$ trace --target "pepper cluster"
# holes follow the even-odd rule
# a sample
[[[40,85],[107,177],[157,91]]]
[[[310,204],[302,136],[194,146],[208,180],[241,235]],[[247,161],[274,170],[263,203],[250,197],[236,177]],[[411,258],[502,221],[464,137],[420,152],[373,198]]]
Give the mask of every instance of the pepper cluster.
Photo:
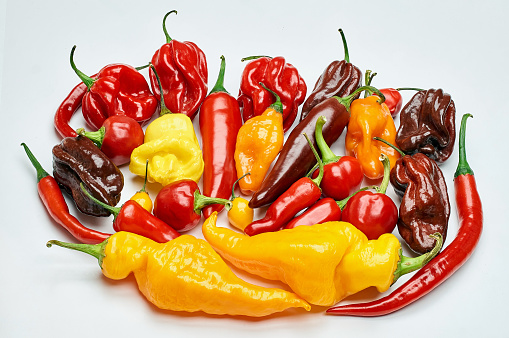
[[[53,177],[45,171],[25,144],[24,149],[37,171],[39,194],[51,217],[81,243],[48,242],[48,246],[57,245],[85,252],[97,258],[105,276],[119,280],[133,273],[141,291],[150,302],[163,309],[233,315],[264,316],[293,307],[332,306],[348,296],[372,286],[384,293],[401,275],[423,268],[384,304],[380,302],[331,308],[326,313],[373,315],[389,313],[411,303],[446,279],[452,271],[430,279],[431,269],[425,264],[463,264],[469,254],[455,256],[458,245],[467,245],[470,252],[474,249],[482,229],[482,209],[464,152],[466,116],[460,131],[460,164],[455,182],[461,217],[460,235],[440,254],[447,235],[450,207],[446,181],[438,165],[450,158],[455,142],[455,106],[451,96],[440,89],[397,88],[378,89],[370,85],[376,73],[361,70],[351,63],[344,33],[340,28],[345,60],[331,62],[319,77],[306,100],[307,85],[296,68],[281,56],[247,56],[237,98],[224,89],[226,61],[223,55],[217,81],[208,95],[206,54],[193,42],[181,42],[170,38],[165,23],[172,10],[163,17],[163,30],[167,41],[154,54],[148,64],[150,85],[140,72],[141,68],[117,64],[107,66],[91,77],[84,74],[74,64],[75,47],[71,49],[70,65],[82,82],[71,91],[56,112],[53,124],[64,140],[53,148]],[[71,215],[59,187],[70,195],[80,212],[97,216],[113,216],[114,235],[92,230]],[[249,273],[287,284],[293,292],[254,286],[235,276],[224,260]],[[144,187],[119,207],[124,177],[118,167],[128,164],[129,172],[145,178]],[[80,108],[90,131],[71,129],[69,119]],[[330,148],[346,128],[344,156],[335,155]],[[396,226],[403,241],[420,256],[410,258],[402,255],[402,245],[393,232]],[[217,214],[225,209],[234,230],[216,226]],[[204,240],[185,233],[200,224],[203,212],[206,219],[202,227]],[[147,182],[159,184],[154,204],[146,189]],[[400,207],[386,194],[390,183],[401,198]],[[404,107],[400,90],[418,91]],[[199,115],[201,146],[192,121]],[[254,220],[254,209],[266,207],[264,217]],[[425,291],[415,291],[424,280],[427,284]],[[237,185],[244,198],[234,192]],[[203,181],[203,195],[198,184]],[[301,117],[296,119],[301,104]]]

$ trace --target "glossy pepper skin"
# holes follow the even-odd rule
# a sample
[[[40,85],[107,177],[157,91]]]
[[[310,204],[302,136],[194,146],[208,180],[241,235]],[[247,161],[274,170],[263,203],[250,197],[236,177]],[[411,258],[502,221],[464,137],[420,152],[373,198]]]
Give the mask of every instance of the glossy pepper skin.
[[[165,22],[169,14],[178,12],[174,10],[169,12],[164,16],[163,23],[163,30],[166,37],[166,43],[159,48],[154,54],[151,61],[160,79],[162,90],[161,92],[156,75],[151,67],[150,72],[150,78],[152,89],[156,96],[163,96],[166,104],[170,111],[174,113],[181,113],[187,115],[192,121],[197,114],[200,106],[207,94],[208,69],[205,54],[195,43],[187,41],[182,42],[172,39],[167,32]]]
[[[341,219],[341,209],[335,200],[329,197],[326,197],[319,200],[310,207],[304,212],[298,216],[295,217],[283,227],[286,229],[292,229],[300,225],[305,225],[309,226],[311,225],[325,223],[325,222],[340,221]]]
[[[244,198],[240,196],[236,196],[235,191],[235,186],[238,182],[243,176],[234,183],[232,190],[232,194],[230,199],[231,203],[231,207],[227,213],[228,220],[231,225],[242,231],[251,223],[253,222],[254,214],[254,210],[249,207],[249,202]],[[250,173],[245,174],[250,176]]]
[[[81,106],[84,95],[87,93],[87,86],[82,82],[81,82],[73,88],[67,96],[62,102],[55,113],[54,120],[54,125],[56,130],[62,138],[69,137],[75,137],[78,135],[74,129],[69,125],[70,120],[74,114]],[[94,78],[98,75],[96,74],[91,77]]]
[[[444,93],[442,89],[431,89],[418,91],[404,107],[400,114],[400,123],[395,140],[395,144],[404,152],[408,154],[413,154],[417,152],[423,153],[440,164],[449,158],[453,151],[456,133],[455,126],[455,113],[456,111],[454,102],[449,94]]]
[[[244,69],[242,74],[238,100],[241,109],[244,122],[245,123],[250,119],[263,113],[269,105],[275,102],[274,96],[260,85],[261,82],[269,89],[273,91],[280,97],[283,109],[284,132],[288,131],[292,125],[297,115],[298,107],[304,100],[306,95],[307,89],[306,83],[299,74],[297,69],[286,61],[283,57],[279,56],[274,58],[268,57],[255,57],[256,59],[249,62]],[[252,58],[246,58],[242,60],[247,60]]]
[[[221,66],[217,82],[213,89],[203,102],[200,109],[199,118],[200,131],[202,139],[202,148],[204,164],[203,181],[203,192],[206,196],[222,198],[229,198],[231,193],[231,188],[237,179],[234,154],[237,135],[242,124],[240,109],[237,100],[227,92],[223,85],[224,81],[225,65],[225,58],[221,55]],[[203,209],[203,214],[207,219],[213,211],[221,212],[223,205],[216,204],[208,206]]]
[[[378,159],[382,153],[389,157],[391,169],[400,155],[396,150],[381,141],[373,140],[373,137],[379,137],[391,143],[395,142],[396,134],[396,129],[394,121],[387,106],[383,103],[379,103],[379,97],[375,96],[369,96],[367,97],[354,100],[351,106],[351,114],[347,133],[345,139],[345,149],[347,155],[356,157],[361,164],[364,175],[368,178],[375,180],[381,178],[384,173],[384,168],[382,162]]]
[[[302,109],[300,120],[304,120],[314,106],[325,100],[334,96],[343,97],[347,96],[353,93],[356,89],[360,87],[362,83],[362,73],[358,67],[350,63],[348,49],[345,37],[341,28],[339,31],[342,37],[345,55],[345,59],[340,61],[336,60],[331,62],[323,72],[317,81],[313,90],[304,103]]]
[[[145,123],[157,112],[158,106],[157,98],[151,92],[145,77],[132,66],[120,64],[115,64],[109,65],[101,69],[94,78],[87,76],[76,68],[73,59],[74,51],[76,47],[75,45],[72,50],[70,59],[72,68],[88,88],[82,99],[82,113],[87,123],[94,131],[99,129],[108,117],[116,115],[129,116],[141,124]]]
[[[64,243],[59,241],[49,241],[46,246],[56,245],[84,252],[97,258],[103,274],[108,278],[115,280],[124,279],[133,273],[140,291],[148,301],[161,309],[167,310],[193,312],[202,311],[206,313],[220,315],[238,315],[260,317],[294,307],[299,307],[310,311],[310,305],[294,294],[280,289],[259,287],[244,281],[237,277],[207,242],[189,235],[184,235],[166,243],[160,244],[141,236],[126,232],[120,232],[113,235],[103,242],[94,246],[81,244]]]

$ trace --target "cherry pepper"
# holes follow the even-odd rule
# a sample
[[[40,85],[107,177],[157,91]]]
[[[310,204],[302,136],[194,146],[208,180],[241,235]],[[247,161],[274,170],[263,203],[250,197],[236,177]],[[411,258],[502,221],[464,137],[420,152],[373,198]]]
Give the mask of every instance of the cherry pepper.
[[[89,126],[94,130],[98,130],[109,116],[118,115],[124,115],[132,118],[141,124],[143,124],[149,120],[158,109],[158,100],[150,91],[148,84],[143,75],[135,68],[129,65],[115,64],[109,65],[100,70],[95,78],[90,77],[77,69],[73,59],[76,46],[74,46],[71,51],[70,59],[71,67],[76,73],[87,87],[88,91],[84,94],[82,102],[82,112],[85,119]]]
[[[366,235],[369,240],[376,239],[385,233],[392,233],[398,221],[398,210],[394,202],[385,193],[389,184],[390,176],[390,166],[389,159],[384,153],[380,157],[380,161],[382,161],[384,170],[384,176],[380,186],[376,188],[376,193],[369,191],[361,191],[349,199],[343,211],[341,220],[352,224]]]
[[[206,196],[222,198],[227,198],[230,196],[231,188],[237,180],[237,175],[234,156],[238,131],[242,125],[240,110],[237,100],[227,92],[224,86],[225,62],[224,56],[221,56],[221,63],[219,75],[216,84],[201,105],[199,116],[199,122],[202,139],[202,150],[204,163],[203,182],[203,192]],[[204,207],[203,211],[204,218],[208,218],[215,211],[220,212],[223,208],[223,204],[215,204]]]
[[[186,41],[182,42],[172,39],[167,32],[165,22],[170,13],[177,13],[176,9],[167,13],[163,19],[163,30],[166,37],[166,43],[157,50],[153,56],[151,62],[160,78],[165,103],[171,112],[184,114],[188,116],[193,120],[196,115],[201,104],[207,94],[207,88],[208,72],[205,54],[195,43]],[[153,92],[159,97],[161,94],[157,78],[152,69],[150,69],[150,79]]]

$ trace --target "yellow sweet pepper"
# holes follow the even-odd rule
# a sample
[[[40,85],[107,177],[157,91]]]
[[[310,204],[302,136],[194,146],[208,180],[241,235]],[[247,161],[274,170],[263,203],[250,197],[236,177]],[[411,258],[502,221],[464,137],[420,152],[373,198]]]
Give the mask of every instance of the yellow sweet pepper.
[[[431,259],[441,249],[435,250],[431,255],[412,258],[401,257],[401,244],[393,234],[385,234],[376,240],[368,240],[366,236],[352,225],[345,222],[330,222],[309,226],[299,226],[293,229],[287,229],[276,232],[269,232],[250,237],[236,232],[230,229],[216,227],[216,217],[211,216],[204,222],[202,230],[205,238],[222,257],[238,268],[270,280],[279,280],[290,286],[293,291],[311,304],[323,306],[331,306],[348,296],[372,286],[376,287],[379,292],[385,292],[401,274],[415,270]]]
[[[201,311],[211,314],[241,315],[259,317],[282,311],[294,307],[300,307],[310,311],[310,305],[293,293],[279,289],[262,287],[247,283],[236,276],[228,266],[206,241],[189,235],[183,235],[169,242],[160,244],[141,236],[126,232],[117,232],[101,243],[96,245],[67,243],[56,241],[49,241],[47,246],[56,245],[89,253],[98,259],[103,273],[106,277],[116,280],[124,279],[132,272],[142,294],[152,303],[161,309],[192,312]]]

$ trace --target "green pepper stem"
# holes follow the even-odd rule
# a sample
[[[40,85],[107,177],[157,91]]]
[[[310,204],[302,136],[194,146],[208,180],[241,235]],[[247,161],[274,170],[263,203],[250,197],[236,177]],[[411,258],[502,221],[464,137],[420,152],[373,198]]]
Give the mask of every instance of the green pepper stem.
[[[397,265],[397,267],[394,273],[393,283],[397,281],[402,275],[409,273],[421,268],[433,259],[440,251],[442,247],[443,243],[443,238],[441,234],[437,232],[429,236],[435,238],[435,245],[433,249],[429,252],[417,257],[413,258],[407,257],[402,255],[402,251],[400,248],[400,259]]]
[[[323,165],[326,165],[330,163],[337,162],[341,157],[334,154],[326,142],[323,136],[323,126],[327,121],[326,116],[321,116],[316,120],[315,133],[315,137],[318,148],[321,152]]]
[[[144,184],[142,188],[137,192],[145,192],[146,194],[146,188],[148,172],[148,167],[149,161],[148,159],[146,160],[145,173]]]
[[[344,105],[348,112],[350,112],[350,106],[353,101],[358,94],[363,91],[368,91],[372,94],[375,93],[378,97],[379,95],[380,99],[376,101],[380,104],[384,102],[385,102],[385,97],[377,88],[370,86],[363,86],[361,87],[360,87],[351,94],[347,96],[342,98],[337,96],[332,96],[336,99],[343,105]]]
[[[318,163],[319,167],[319,172],[318,176],[314,179],[310,179],[319,187],[320,187],[324,172],[324,165],[321,159],[311,141],[305,132],[303,134],[307,141]]]
[[[241,179],[242,179],[246,176],[252,174],[249,172],[247,173],[246,173],[237,179],[234,183],[232,187],[232,193],[230,201],[233,201],[237,196],[235,194],[235,187]]]
[[[162,23],[163,29],[163,31],[165,35],[166,39],[166,43],[170,43],[172,40],[172,39],[168,33],[166,27],[166,19],[169,15],[173,13],[177,14],[177,11],[175,10],[173,10],[167,13],[166,14],[163,19],[163,25]]]
[[[89,193],[85,188],[83,184],[84,183],[80,183],[80,187],[84,194],[93,201],[104,208],[105,209],[112,213],[114,215],[115,219],[119,213],[121,209],[121,207],[114,207],[105,203],[101,201],[100,201]]]
[[[167,107],[165,104],[164,100],[164,96],[161,82],[159,76],[152,63],[149,63],[149,65],[152,71],[153,71],[157,81],[160,92],[160,116],[162,116],[165,114],[170,114],[172,113]]]
[[[279,113],[283,114],[283,108],[279,95],[265,86],[262,82],[259,82],[259,83],[264,89],[268,91],[273,95],[275,96],[276,100],[273,104],[272,104],[267,108],[271,108],[275,110]]]
[[[390,178],[390,160],[386,155],[382,153],[379,158],[380,161],[382,161],[384,170],[384,174],[383,179],[379,187],[376,189],[378,193],[385,194],[389,184]]]
[[[250,61],[248,60],[253,60],[265,57],[272,59],[272,57],[270,56],[263,55],[259,55],[257,56],[253,56],[245,57],[241,59],[241,62]]]
[[[467,161],[466,154],[465,140],[466,128],[466,123],[468,118],[474,115],[467,113],[462,116],[462,117],[459,135],[459,160],[458,165],[456,171],[454,175],[455,178],[461,175],[465,175],[467,174],[474,175],[474,173]]]
[[[150,65],[150,63],[147,64],[142,66],[136,67],[134,68],[138,71],[139,71],[149,67]]]
[[[377,74],[376,72],[374,73],[373,74],[371,70],[366,70],[365,75],[365,84],[366,86],[370,86],[373,79]],[[365,99],[369,94],[368,91],[365,91],[364,95]]]
[[[391,147],[397,151],[402,157],[407,155],[400,149],[391,143],[381,138],[377,137],[373,137],[374,140],[380,141]]]
[[[98,259],[99,265],[102,268],[102,263],[105,256],[104,252],[108,241],[108,239],[98,244],[86,244],[78,243],[80,244],[63,242],[56,240],[51,240],[46,243],[46,246],[49,248],[55,245],[66,248],[86,253]]]
[[[342,200],[338,201],[336,201],[336,204],[341,208],[339,209],[343,210],[349,200],[358,193],[365,190],[372,189],[376,190],[377,188],[377,186],[375,186],[371,185],[373,186],[368,186],[361,188],[347,197]]]
[[[227,90],[224,87],[225,64],[225,59],[224,55],[221,55],[221,62],[219,74],[216,82],[214,86],[210,92],[209,95],[216,92],[224,92],[228,94],[229,94]]]
[[[232,205],[231,201],[226,199],[219,198],[215,198],[202,195],[199,190],[198,188],[194,193],[194,212],[200,215],[201,215],[201,211],[205,206],[213,204],[221,204],[225,206],[228,210],[231,209]]]
[[[345,36],[342,29],[341,28],[338,30],[341,36],[343,44],[344,50],[344,60],[348,63],[350,63],[349,57],[349,53],[347,44]]]
[[[77,68],[75,64],[73,59],[75,50],[76,49],[76,45],[75,44],[72,48],[70,56],[70,61],[72,69],[73,69],[78,76],[87,87],[89,89],[95,81],[95,80],[85,74],[79,70]]]
[[[77,134],[88,138],[93,141],[94,144],[100,149],[104,140],[105,134],[105,127],[103,126],[94,132],[90,131],[86,132],[84,128],[80,128],[76,130]]]
[[[38,182],[45,177],[49,176],[49,173],[43,169],[42,165],[39,162],[35,157],[28,147],[25,143],[21,143],[29,159],[36,170],[37,174],[37,182]]]
[[[425,89],[418,88],[404,87],[400,88],[396,88],[395,90],[399,91],[406,90],[422,91]]]

